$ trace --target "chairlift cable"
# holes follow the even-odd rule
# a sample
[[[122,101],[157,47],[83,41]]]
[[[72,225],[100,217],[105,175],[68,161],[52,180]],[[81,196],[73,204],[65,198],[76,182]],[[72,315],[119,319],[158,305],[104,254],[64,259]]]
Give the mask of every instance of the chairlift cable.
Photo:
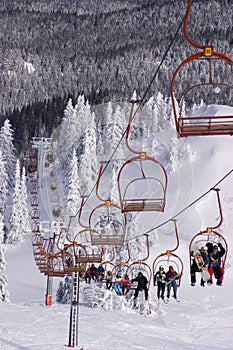
[[[142,234],[135,236],[134,237],[127,240],[128,241],[138,238],[144,235],[146,235],[159,228],[163,226],[173,220],[196,203],[201,199],[211,192],[212,190],[216,189],[218,185],[222,182],[233,172],[233,167],[229,172],[224,175],[217,183],[191,203],[176,214],[171,218],[154,227]]]

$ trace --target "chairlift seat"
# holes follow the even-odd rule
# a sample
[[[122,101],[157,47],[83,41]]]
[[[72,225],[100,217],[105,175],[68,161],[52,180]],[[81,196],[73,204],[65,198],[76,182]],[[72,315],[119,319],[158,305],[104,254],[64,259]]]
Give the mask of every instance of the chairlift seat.
[[[137,199],[129,200],[125,199],[122,204],[122,212],[142,211],[156,211],[163,212],[164,210],[165,205],[164,198],[162,199]]]
[[[91,235],[91,244],[94,245],[110,245],[114,246],[121,245],[121,247],[124,243],[124,235],[112,236],[114,235],[101,235],[93,234],[95,235]]]
[[[208,135],[233,135],[233,116],[223,116],[219,117],[213,116],[203,117],[191,117],[179,118],[179,133],[181,137],[193,136]]]

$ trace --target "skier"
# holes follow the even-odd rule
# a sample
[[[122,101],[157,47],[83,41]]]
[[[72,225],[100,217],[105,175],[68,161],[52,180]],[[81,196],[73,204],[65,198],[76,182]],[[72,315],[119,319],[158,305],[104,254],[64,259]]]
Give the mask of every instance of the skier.
[[[146,276],[143,275],[142,272],[139,272],[137,277],[134,279],[132,279],[132,282],[136,282],[138,283],[137,287],[135,291],[134,300],[138,297],[139,291],[140,291],[144,290],[145,294],[145,300],[148,300],[148,286],[147,288],[148,281],[146,277]]]
[[[176,300],[177,298],[177,281],[180,277],[180,272],[179,274],[174,270],[173,266],[169,266],[169,269],[166,274],[167,286],[167,299],[169,300],[171,288],[173,288],[173,296]]]
[[[164,300],[165,287],[166,283],[166,274],[164,270],[163,266],[160,265],[159,267],[159,271],[157,271],[154,277],[154,286],[158,285],[157,286],[157,296],[159,300],[161,296],[162,301],[163,300]]]

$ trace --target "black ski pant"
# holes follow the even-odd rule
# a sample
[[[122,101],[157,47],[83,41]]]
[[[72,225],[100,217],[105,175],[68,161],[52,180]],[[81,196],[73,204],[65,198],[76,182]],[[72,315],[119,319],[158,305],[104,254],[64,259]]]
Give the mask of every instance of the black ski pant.
[[[164,299],[165,287],[165,283],[159,282],[157,282],[157,296],[159,300],[160,296],[163,300]]]
[[[145,294],[145,299],[148,299],[148,289],[146,285],[144,288],[139,288],[137,287],[135,291],[134,299],[136,299],[138,297],[139,291],[140,291],[144,290]]]

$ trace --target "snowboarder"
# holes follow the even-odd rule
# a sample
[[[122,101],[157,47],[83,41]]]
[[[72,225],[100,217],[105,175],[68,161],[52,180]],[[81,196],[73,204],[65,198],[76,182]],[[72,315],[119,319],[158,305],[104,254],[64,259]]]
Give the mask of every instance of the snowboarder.
[[[134,279],[132,279],[132,282],[136,282],[138,283],[137,287],[135,291],[134,300],[138,297],[139,291],[143,291],[144,289],[145,295],[145,300],[148,300],[148,286],[147,288],[148,281],[146,277],[146,276],[143,275],[142,272],[139,272],[137,277]]]
[[[161,296],[162,301],[163,299],[164,301],[164,297],[166,282],[166,274],[164,270],[163,265],[162,267],[160,264],[159,269],[156,273],[154,277],[154,286],[158,285],[157,286],[157,296],[159,300]]]

